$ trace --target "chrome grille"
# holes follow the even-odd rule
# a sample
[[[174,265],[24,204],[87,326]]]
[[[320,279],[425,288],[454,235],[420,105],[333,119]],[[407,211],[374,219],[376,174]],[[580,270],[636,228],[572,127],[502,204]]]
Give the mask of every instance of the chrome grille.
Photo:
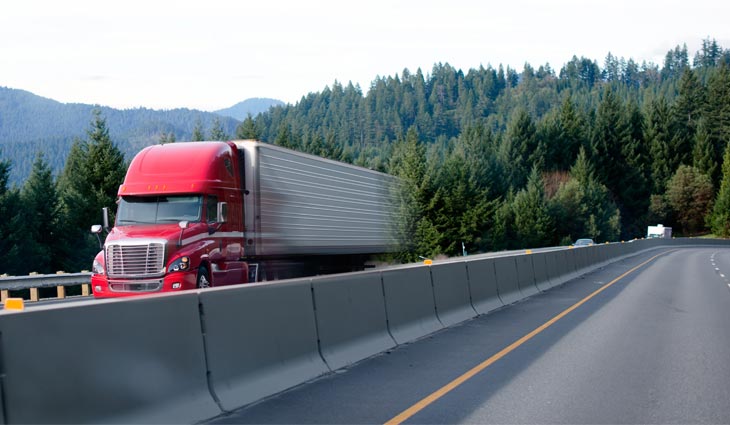
[[[133,282],[123,281],[113,281],[113,280],[109,282],[110,289],[114,292],[150,292],[159,291],[162,287],[163,283],[161,279],[160,280],[144,281]]]
[[[106,248],[106,260],[107,272],[110,277],[131,277],[135,278],[159,276],[163,274],[164,258],[164,243],[154,242],[141,244],[109,244]]]

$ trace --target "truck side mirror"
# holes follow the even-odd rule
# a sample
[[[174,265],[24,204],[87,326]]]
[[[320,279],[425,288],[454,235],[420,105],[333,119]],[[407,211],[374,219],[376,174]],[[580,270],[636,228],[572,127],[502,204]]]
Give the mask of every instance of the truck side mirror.
[[[91,232],[92,233],[96,235],[100,247],[103,251],[103,245],[100,234],[101,234],[102,230],[102,226],[97,224],[98,225],[92,225],[90,230]]]
[[[217,205],[217,217],[216,221],[219,223],[226,223],[227,221],[227,203],[225,202],[218,202]]]
[[[182,246],[182,239],[185,228],[186,230],[189,226],[189,221],[183,220],[178,223],[179,229],[180,227],[180,232],[179,239],[177,245],[178,247]]]

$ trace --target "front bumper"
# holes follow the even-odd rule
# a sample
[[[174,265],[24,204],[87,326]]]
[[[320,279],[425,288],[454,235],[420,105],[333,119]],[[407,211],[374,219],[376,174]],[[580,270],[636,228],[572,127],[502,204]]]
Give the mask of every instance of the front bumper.
[[[153,279],[110,279],[105,275],[94,274],[91,278],[91,287],[94,297],[99,298],[104,298],[125,297],[149,294],[154,294],[168,292],[176,292],[196,288],[196,275],[193,273],[186,273],[178,272],[176,273],[170,273],[161,278]]]

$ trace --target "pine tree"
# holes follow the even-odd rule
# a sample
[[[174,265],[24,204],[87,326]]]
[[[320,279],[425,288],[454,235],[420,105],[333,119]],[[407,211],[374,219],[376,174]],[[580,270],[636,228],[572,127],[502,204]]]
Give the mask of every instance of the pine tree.
[[[569,169],[581,146],[587,145],[585,126],[582,118],[575,106],[569,97],[566,97],[560,109],[559,122],[559,126],[560,130],[558,139],[554,142],[558,145],[558,169],[563,170]]]
[[[303,146],[304,151],[313,155],[320,156],[324,157],[326,153],[325,143],[322,137],[319,133],[313,132],[307,135],[305,139]]]
[[[100,212],[102,207],[108,207],[112,223],[115,217],[117,193],[126,173],[126,164],[122,153],[111,139],[106,122],[99,111],[95,111],[91,129],[88,133],[89,139],[88,145],[87,176],[93,188],[95,196],[96,210]]]
[[[688,237],[703,231],[707,214],[711,211],[713,194],[712,184],[709,178],[691,166],[681,165],[668,184],[666,195],[668,202],[676,216],[681,232]]]
[[[708,39],[702,39],[702,47],[696,54],[693,61],[693,65],[696,67],[712,67],[717,65],[721,55],[721,50],[716,40],[712,40]]]
[[[496,251],[517,248],[520,241],[517,238],[515,227],[515,221],[513,204],[514,198],[514,194],[511,190],[498,205],[494,214],[494,222],[489,235],[492,249]]]
[[[680,48],[678,44],[674,50],[668,51],[665,57],[664,66],[661,71],[661,76],[663,80],[669,80],[682,75],[682,72],[689,68],[689,59],[686,45]]]
[[[688,165],[692,163],[692,154],[694,138],[697,131],[697,126],[702,112],[705,107],[705,90],[694,72],[689,68],[685,68],[679,83],[679,91],[678,96],[672,108],[673,137],[671,147],[671,151],[674,157],[674,161],[670,165],[670,169],[676,169],[680,164]]]
[[[637,107],[629,103],[625,108],[619,101],[616,93],[610,86],[606,86],[603,98],[598,108],[591,145],[592,162],[596,167],[596,178],[606,186],[617,202],[624,224],[623,237],[631,237],[641,233],[640,229],[643,225],[643,218],[649,198],[649,186],[643,174],[643,141],[642,119]]]
[[[168,133],[163,133],[160,137],[159,143],[162,144],[170,143],[174,143],[176,140],[175,134],[172,132]]]
[[[326,136],[323,147],[323,151],[320,156],[338,161],[342,160],[343,150],[341,145],[337,143],[334,131],[329,131]]]
[[[397,142],[388,165],[389,173],[400,178],[400,186],[396,188],[397,207],[399,220],[394,231],[402,247],[399,256],[403,261],[415,261],[420,256],[432,255],[439,250],[438,238],[435,237],[433,225],[426,217],[429,200],[429,184],[426,180],[426,157],[425,146],[419,142],[415,128],[410,128],[405,138]]]
[[[730,237],[730,145],[729,143],[724,152],[722,171],[722,178],[719,191],[716,198],[710,218],[710,225],[712,231],[716,236],[726,238]]]
[[[536,127],[526,110],[522,108],[513,115],[501,145],[500,150],[500,155],[510,186],[515,189],[521,189],[525,184],[528,177],[531,163],[535,161],[540,161],[544,166],[544,159],[536,156],[538,143]]]
[[[663,194],[666,189],[666,185],[672,175],[674,168],[671,168],[673,164],[673,156],[671,152],[671,121],[669,107],[666,101],[662,98],[651,103],[647,117],[646,136],[646,140],[649,145],[651,162],[651,174],[652,192],[655,194]]]
[[[536,166],[531,173],[526,187],[518,192],[515,196],[512,204],[516,237],[525,248],[535,248],[549,245],[553,241],[554,227],[553,222],[546,202],[544,196],[544,191],[542,181]]]
[[[236,132],[236,139],[241,140],[258,140],[259,136],[253,118],[249,113],[242,123],[237,127]]]
[[[26,262],[21,261],[20,248],[20,244],[23,239],[24,226],[21,217],[20,195],[17,189],[8,187],[9,176],[12,168],[12,163],[8,160],[0,160],[0,218],[0,251],[3,261],[0,261],[0,274],[19,275],[29,272],[23,267]]]
[[[191,141],[204,141],[205,139],[205,135],[202,124],[200,118],[198,118],[193,129],[191,137]]]
[[[495,205],[488,198],[489,188],[486,182],[477,179],[482,170],[472,169],[477,164],[469,158],[474,150],[480,148],[462,138],[457,140],[439,167],[433,167],[428,170],[433,174],[435,192],[429,199],[426,215],[442,236],[440,246],[442,254],[457,255],[462,252],[462,243],[472,252],[483,249],[489,245],[485,237]]]
[[[621,216],[618,208],[611,198],[609,190],[596,179],[593,167],[585,151],[581,149],[575,163],[570,172],[571,179],[560,186],[550,203],[550,207],[556,224],[556,236],[569,240],[573,240],[583,237],[589,237],[599,242],[604,241],[615,241],[619,238],[621,229]]]
[[[609,85],[603,91],[603,98],[598,108],[591,141],[591,149],[590,154],[595,167],[596,177],[612,191],[618,192],[618,189],[622,188],[622,179],[628,167],[626,160],[622,153],[622,147],[630,136],[630,129],[616,94]]]
[[[221,141],[225,141],[229,139],[228,134],[226,133],[220,120],[217,116],[213,121],[213,122],[210,134],[210,140]]]
[[[12,163],[9,160],[3,159],[0,162],[0,197],[4,196],[8,190],[8,185],[10,173],[12,167]]]
[[[704,118],[701,118],[698,122],[693,151],[693,167],[702,173],[710,177],[711,181],[719,181],[718,164],[715,155],[715,150],[711,140],[708,127]]]
[[[504,168],[496,156],[499,148],[498,142],[493,133],[488,127],[479,125],[464,129],[457,141],[457,145],[463,152],[469,177],[480,190],[485,190],[489,198],[493,199],[498,197],[507,191],[509,184],[504,178]]]
[[[622,234],[622,239],[630,239],[642,235],[645,229],[646,215],[651,193],[649,153],[645,143],[643,125],[644,119],[637,106],[634,102],[629,102],[623,116],[626,123],[627,131],[626,136],[621,144],[621,156],[626,165],[623,172],[618,178],[618,188],[614,189],[621,213],[623,225]]]
[[[101,224],[102,208],[108,208],[111,224],[115,220],[117,193],[126,173],[126,166],[123,155],[110,138],[106,122],[99,110],[94,110],[90,129],[87,132],[88,140],[77,139],[72,147],[62,174],[59,179],[59,191],[61,202],[61,214],[63,218],[63,234],[66,240],[61,246],[61,257],[65,259],[63,270],[68,271],[76,271],[89,268],[94,256],[98,250],[98,242],[89,232],[90,225]]]
[[[587,184],[595,181],[595,173],[594,168],[588,157],[585,149],[581,147],[575,162],[571,168],[570,175],[575,179],[584,184]]]
[[[275,145],[291,149],[296,149],[296,144],[293,138],[291,131],[288,126],[283,123],[279,126],[279,131],[274,142]]]
[[[58,232],[60,211],[56,185],[49,166],[41,151],[36,157],[31,174],[24,184],[20,193],[20,199],[23,207],[24,229],[24,236],[20,243],[20,256],[26,261],[22,262],[29,268],[25,273],[33,271],[46,274],[56,271],[59,259],[55,254],[55,247],[60,244],[60,236]]]
[[[719,163],[722,158],[725,147],[730,140],[730,66],[727,64],[723,64],[713,72],[709,78],[708,83],[708,92],[706,105],[703,114],[707,131],[707,135],[709,143],[713,148],[712,152],[714,161]],[[719,187],[719,182],[722,177],[717,168],[712,176],[714,187]]]

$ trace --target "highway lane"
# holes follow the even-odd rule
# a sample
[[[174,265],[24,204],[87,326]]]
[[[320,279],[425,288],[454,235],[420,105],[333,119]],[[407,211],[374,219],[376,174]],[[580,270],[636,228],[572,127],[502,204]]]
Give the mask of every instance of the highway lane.
[[[606,267],[547,292],[396,349],[213,420],[209,423],[384,423],[388,421],[418,423],[730,423],[730,248],[684,248],[656,250]]]

